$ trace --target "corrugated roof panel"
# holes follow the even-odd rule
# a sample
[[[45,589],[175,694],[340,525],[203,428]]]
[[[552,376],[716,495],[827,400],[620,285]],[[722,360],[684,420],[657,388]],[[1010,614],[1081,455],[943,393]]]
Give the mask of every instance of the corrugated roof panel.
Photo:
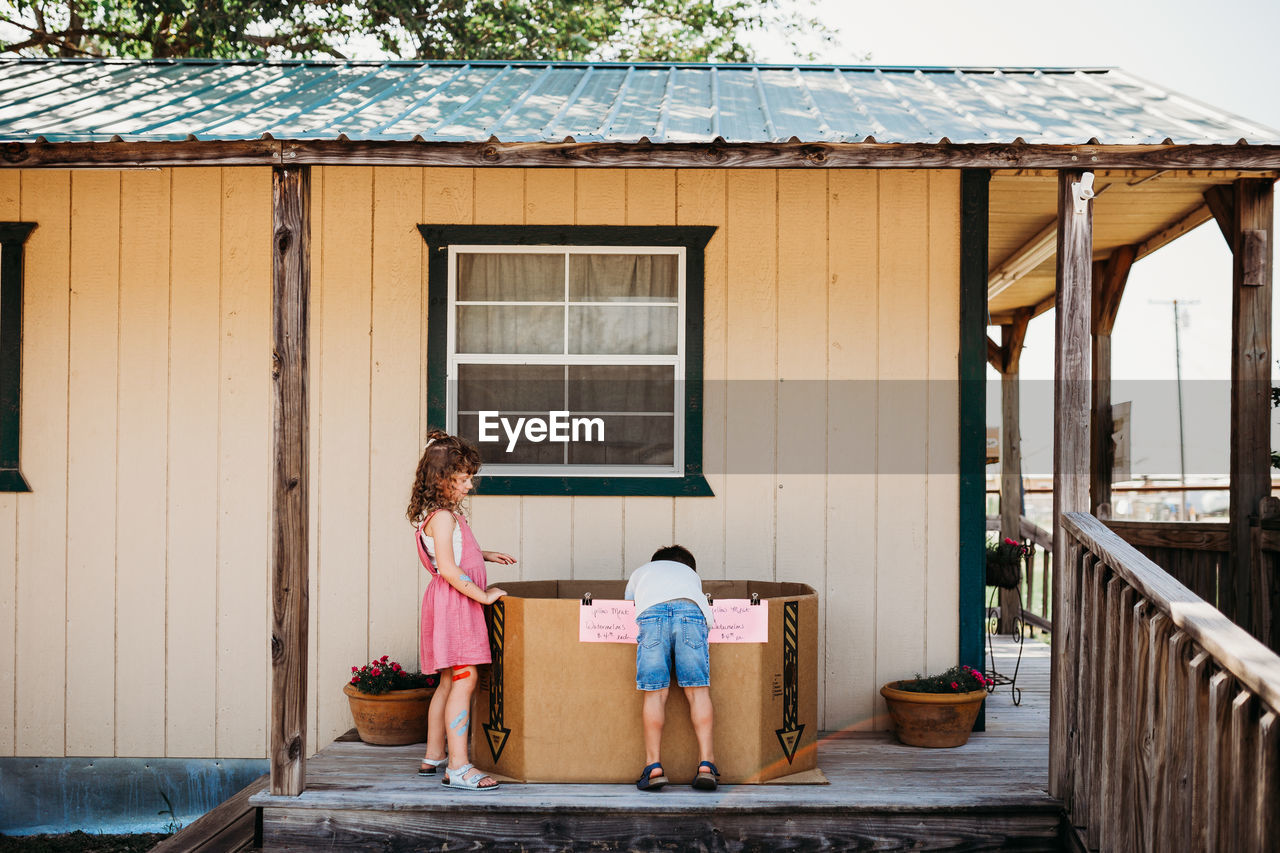
[[[618,109],[611,113],[602,131],[604,137],[621,142],[635,142],[645,136],[652,141],[658,128],[673,68],[642,68],[633,69]]]
[[[957,71],[944,74],[917,74],[922,83],[935,92],[938,98],[963,126],[963,133],[954,131],[946,135],[954,142],[966,138],[976,142],[996,142],[1021,135],[1039,135],[1044,124],[1020,108],[1021,102],[1016,105],[1000,98],[991,91],[993,87],[972,82],[971,78],[985,75]]]
[[[35,120],[37,126],[45,124],[50,114],[57,112],[59,123],[71,127],[71,121],[80,115],[102,108],[108,104],[126,100],[116,90],[139,84],[139,78],[128,69],[100,64],[88,68],[86,73],[74,75],[70,80],[61,75],[17,92],[15,100],[0,107],[0,121],[21,126],[22,121],[29,117]]]
[[[435,128],[432,135],[439,139],[453,141],[484,140],[492,136],[494,127],[499,118],[503,117],[511,106],[520,103],[534,91],[536,84],[548,73],[546,68],[511,67],[497,74],[472,98]]]
[[[134,83],[154,83],[154,86],[131,89],[130,97],[119,99],[106,109],[96,109],[85,115],[79,124],[69,126],[104,137],[135,134],[140,125],[156,121],[157,113],[164,110],[166,106],[187,98],[202,98],[214,92],[222,80],[222,75],[190,66],[175,65],[169,68],[158,69],[157,74],[149,78],[134,78]],[[247,69],[240,69],[239,74],[246,73]],[[234,79],[234,74],[225,79]]]
[[[313,135],[324,130],[329,124],[351,115],[404,84],[416,69],[394,67],[381,69],[364,66],[341,67],[336,79],[331,80],[326,94],[304,102],[292,102],[293,112],[264,127],[262,132],[290,137]]]
[[[0,140],[104,140],[116,135],[130,140],[201,139],[256,139],[266,132],[279,139],[411,140],[419,136],[428,141],[544,141],[677,142],[810,142],[935,143],[944,138],[956,143],[1009,142],[1084,144],[1095,138],[1102,144],[1232,144],[1243,138],[1254,144],[1280,144],[1280,133],[1112,69],[808,67],[643,63],[241,61],[199,60],[153,61],[0,59]]]
[[[673,77],[670,102],[666,111],[666,128],[663,141],[671,143],[683,143],[704,141],[714,138],[713,112],[712,72],[704,68],[677,68]]]
[[[122,137],[138,139],[148,138],[171,139],[182,139],[224,116],[237,114],[243,111],[243,98],[266,86],[279,83],[287,77],[286,72],[299,70],[270,66],[248,64],[225,66],[222,74],[209,82],[215,85],[206,85],[140,118],[140,124]],[[211,136],[206,138],[252,138],[260,134],[249,136],[228,136]]]
[[[972,93],[974,98],[980,98],[1011,117],[1016,126],[1023,123],[1026,129],[1015,132],[1013,138],[1022,137],[1027,143],[1044,143],[1051,140],[1059,140],[1067,136],[1085,134],[1085,139],[1098,135],[1099,129],[1088,114],[1077,109],[1069,116],[1061,103],[1050,100],[1055,93],[1043,83],[1043,76],[1036,73],[1008,73],[994,69],[985,85],[977,85],[975,74],[956,72],[956,76]]]
[[[290,121],[294,126],[304,128],[296,137],[283,127],[275,135],[285,138],[333,138],[343,132],[353,139],[367,139],[381,137],[383,129],[404,119],[423,107],[447,87],[459,86],[462,91],[469,84],[476,88],[483,84],[482,76],[467,66],[424,66],[415,67],[395,67],[394,84],[372,93],[368,100],[361,102],[346,100],[319,111],[313,117],[305,107],[297,118]]]
[[[418,134],[430,139],[437,127],[448,121],[492,83],[497,75],[495,69],[466,66],[460,73],[425,93],[423,97],[411,103],[405,111],[387,118],[386,122],[359,132],[359,136],[352,133],[359,126],[354,122],[345,122],[333,129],[345,133],[351,138],[370,138],[409,139]]]
[[[826,124],[831,128],[832,140],[842,142],[860,142],[868,136],[879,138],[887,133],[885,127],[873,119],[866,105],[853,95],[851,88],[845,81],[841,71],[833,69],[802,74],[803,82]]]
[[[604,121],[618,101],[629,73],[629,68],[614,66],[591,67],[589,78],[573,103],[551,122],[547,130],[547,138],[560,139],[570,135],[579,142],[600,140]]]
[[[523,101],[512,104],[494,126],[493,133],[500,138],[533,139],[546,139],[544,131],[570,102],[575,91],[589,71],[585,69],[550,69]]]
[[[772,69],[759,71],[759,86],[777,135],[777,141],[785,141],[793,137],[803,140],[826,140],[830,138],[830,128],[823,120],[812,101],[808,96],[803,81],[803,75],[796,69]]]
[[[717,71],[718,91],[719,133],[727,142],[771,141],[767,128],[754,73],[751,69],[725,68]]]

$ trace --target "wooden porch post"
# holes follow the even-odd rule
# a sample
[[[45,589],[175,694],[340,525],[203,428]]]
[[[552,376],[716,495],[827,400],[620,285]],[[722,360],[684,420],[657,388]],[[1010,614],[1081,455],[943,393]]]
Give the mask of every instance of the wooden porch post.
[[[270,793],[296,796],[304,791],[306,748],[306,684],[308,629],[308,409],[307,401],[310,203],[310,167],[290,166],[273,169],[273,293],[274,481],[272,531],[272,709],[270,755]]]
[[[1021,541],[1022,491],[1020,440],[1020,396],[1019,361],[1031,312],[1027,310],[1018,312],[1013,323],[1001,326],[1001,438],[1000,537]],[[1001,589],[1000,595],[1000,616],[996,633],[1011,634],[1016,631],[1015,622],[1020,602],[1020,589]]]
[[[1083,639],[1078,636],[1076,567],[1066,562],[1067,546],[1061,523],[1063,513],[1087,511],[1089,504],[1090,353],[1092,230],[1092,173],[1065,169],[1059,173],[1055,338],[1053,541],[1054,545],[1053,606],[1054,641],[1052,647],[1049,775],[1050,794],[1063,800],[1070,814],[1073,775],[1078,747],[1075,713],[1077,687],[1072,662]]]
[[[1273,178],[1246,178],[1235,181],[1232,221],[1224,231],[1230,231],[1233,256],[1230,484],[1231,590],[1220,592],[1220,608],[1242,628],[1256,635],[1258,627],[1254,617],[1254,566],[1250,518],[1257,515],[1261,499],[1270,495],[1270,415],[1272,250],[1273,242]]]
[[[1094,265],[1092,315],[1092,388],[1090,513],[1097,516],[1100,505],[1111,503],[1112,470],[1115,464],[1111,438],[1113,430],[1111,412],[1111,336],[1124,288],[1137,250],[1137,246],[1122,246],[1105,261]]]

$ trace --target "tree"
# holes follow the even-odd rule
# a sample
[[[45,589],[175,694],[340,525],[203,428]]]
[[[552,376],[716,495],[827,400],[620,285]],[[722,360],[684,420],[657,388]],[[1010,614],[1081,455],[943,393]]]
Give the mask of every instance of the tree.
[[[750,61],[753,53],[743,39],[752,33],[769,29],[796,44],[797,36],[830,38],[829,31],[814,19],[794,10],[788,0],[360,0],[356,2],[281,0],[0,0],[0,52],[32,56],[173,58],[266,58],[330,56],[340,58],[373,50],[390,57],[428,59],[679,61]]]

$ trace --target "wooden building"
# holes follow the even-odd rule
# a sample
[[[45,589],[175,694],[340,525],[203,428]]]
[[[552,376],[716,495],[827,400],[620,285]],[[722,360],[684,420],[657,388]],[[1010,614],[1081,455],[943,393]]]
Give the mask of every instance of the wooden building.
[[[0,506],[0,686],[0,756],[273,757],[274,791],[300,791],[305,758],[351,725],[341,687],[353,666],[385,653],[412,664],[423,581],[403,509],[427,426],[473,429],[487,387],[529,380],[525,367],[657,375],[669,403],[611,412],[630,440],[592,457],[528,455],[514,466],[486,447],[489,475],[470,508],[479,538],[519,558],[490,579],[623,578],[657,546],[677,540],[694,550],[704,577],[802,581],[820,591],[819,727],[855,731],[883,729],[882,682],[982,659],[984,372],[989,357],[1012,375],[1027,318],[1059,303],[1060,510],[1089,511],[1090,335],[1108,330],[1127,265],[1216,215],[1236,244],[1244,297],[1270,313],[1271,186],[1280,168],[1280,134],[1111,69],[975,69],[498,63],[0,61],[0,228],[4,249],[0,433],[9,487]],[[629,282],[575,291],[574,266],[610,254],[672,272],[649,291]],[[533,259],[513,286],[495,271],[468,290],[465,255],[506,255]],[[1254,391],[1269,378],[1269,342],[1256,342],[1236,378]],[[544,260],[567,282],[562,295],[537,289]],[[1090,328],[1090,297],[1101,281],[1103,313]],[[1256,469],[1257,437],[1240,456],[1241,471]]]

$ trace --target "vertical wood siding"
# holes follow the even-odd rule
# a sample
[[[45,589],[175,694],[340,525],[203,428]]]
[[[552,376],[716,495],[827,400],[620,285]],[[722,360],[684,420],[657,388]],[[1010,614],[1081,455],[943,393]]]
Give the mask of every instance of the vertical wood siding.
[[[882,682],[954,662],[957,645],[957,404],[959,180],[948,172],[323,168],[313,172],[312,445],[313,492],[308,746],[315,749],[351,725],[341,687],[353,665],[382,654],[416,662],[418,609],[424,582],[403,510],[425,429],[426,253],[416,223],[719,225],[706,251],[704,457],[715,498],[476,497],[472,524],[485,547],[513,552],[516,566],[491,566],[492,580],[624,576],[658,545],[678,540],[696,551],[704,577],[803,581],[820,590],[820,727],[883,728]],[[267,754],[270,404],[270,172],[263,169],[187,169],[152,172],[0,172],[0,218],[38,221],[27,247],[22,466],[35,491],[0,499],[0,754],[256,757]],[[815,379],[840,382],[841,393],[815,395]]]

